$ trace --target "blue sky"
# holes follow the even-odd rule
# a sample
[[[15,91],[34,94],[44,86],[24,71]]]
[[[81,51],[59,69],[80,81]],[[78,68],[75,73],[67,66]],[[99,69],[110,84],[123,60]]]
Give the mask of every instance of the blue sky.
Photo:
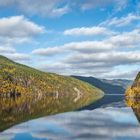
[[[92,76],[102,78],[121,78],[134,79],[134,78],[139,70],[140,55],[140,1],[138,0],[66,0],[41,0],[43,1],[35,0],[26,0],[22,1],[16,0],[0,0],[0,54],[5,56],[13,60],[39,69],[44,71],[53,72],[66,75],[75,75]]]

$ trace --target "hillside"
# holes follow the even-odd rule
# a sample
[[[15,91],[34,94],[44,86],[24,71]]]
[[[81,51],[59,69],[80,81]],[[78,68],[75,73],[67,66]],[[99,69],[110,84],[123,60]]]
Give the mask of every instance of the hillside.
[[[50,73],[46,73],[14,62],[0,55],[0,109],[1,107],[0,114],[0,131],[16,123],[34,118],[40,117],[41,116],[53,114],[66,111],[74,110],[80,108],[93,102],[99,99],[103,96],[103,92],[97,88],[86,83],[71,77],[61,76],[56,74]]]
[[[135,80],[132,86],[133,88],[134,90],[135,88],[134,95],[135,93],[133,103],[131,106],[132,107],[135,114],[139,122],[140,122],[140,71],[137,75]]]
[[[132,85],[133,81],[132,80],[122,79],[114,79],[110,80],[106,79],[101,79],[103,82],[108,83],[112,85],[119,86],[123,87],[125,90],[128,86]]]
[[[39,96],[49,95],[53,94],[52,95],[57,98],[65,96],[65,98],[68,98],[70,102],[77,102],[80,100],[83,104],[88,104],[91,100],[98,99],[102,95],[102,91],[98,89],[95,87],[83,82],[70,77],[62,76],[55,74],[42,72],[32,68],[16,63],[2,56],[0,56],[0,95],[2,96],[7,94],[9,96],[16,96],[21,95],[25,96],[26,94],[31,95],[35,95],[35,94]],[[79,100],[78,98],[79,95]]]
[[[133,83],[132,87],[139,87],[140,89],[140,72],[139,72],[136,77]]]
[[[125,101],[127,106],[132,107],[133,110],[139,122],[140,122],[140,72],[139,72],[136,77],[132,85],[131,87],[130,85],[130,87],[126,89],[125,94]]]
[[[73,77],[86,82],[90,84],[95,86],[103,91],[104,91],[105,94],[124,94],[125,90],[125,87],[131,85],[132,81],[130,80],[122,80],[118,79],[114,80],[98,79],[93,77],[89,77],[77,76],[71,76]]]

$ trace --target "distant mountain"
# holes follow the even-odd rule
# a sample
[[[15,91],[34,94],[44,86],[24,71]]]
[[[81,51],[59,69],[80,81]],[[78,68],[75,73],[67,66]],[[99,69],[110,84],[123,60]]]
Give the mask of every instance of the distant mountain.
[[[122,79],[116,79],[110,80],[106,79],[102,79],[100,80],[106,83],[113,84],[111,85],[116,85],[126,88],[129,86],[131,86],[133,82],[132,80]]]
[[[99,79],[92,77],[76,76],[71,76],[73,77],[86,82],[99,88],[104,91],[105,94],[124,94],[125,91],[125,87],[131,85],[132,81],[130,80],[117,79],[113,80]]]

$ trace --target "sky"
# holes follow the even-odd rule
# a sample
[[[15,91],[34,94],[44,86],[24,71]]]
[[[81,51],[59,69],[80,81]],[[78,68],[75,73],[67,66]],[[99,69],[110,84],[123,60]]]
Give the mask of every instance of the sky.
[[[134,79],[140,69],[140,0],[26,0],[22,1],[18,0],[0,0],[0,54],[20,63],[48,72],[52,72],[64,75],[71,75],[92,76],[100,78],[105,78],[114,79],[119,78]]]

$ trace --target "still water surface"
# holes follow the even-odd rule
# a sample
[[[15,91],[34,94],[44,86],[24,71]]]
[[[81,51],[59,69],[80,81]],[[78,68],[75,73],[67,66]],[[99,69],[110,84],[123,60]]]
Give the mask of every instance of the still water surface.
[[[131,108],[114,108],[107,107],[109,108],[101,108],[93,110],[88,110],[64,113],[52,116],[50,116],[30,121],[21,124],[13,127],[12,128],[5,131],[0,134],[0,140],[33,140],[94,140],[138,140],[140,137],[140,127],[138,122]]]
[[[132,109],[124,106],[123,102],[124,96],[122,95],[106,95],[103,99],[84,108],[78,111],[71,112],[58,114],[58,115],[47,116],[42,118],[37,119],[28,121],[24,123],[17,125],[14,126],[0,133],[0,140],[94,140],[139,140],[140,136],[140,128],[139,123],[133,111],[137,110],[137,112],[139,112],[138,108]],[[112,103],[119,103],[117,104],[116,104],[112,106]],[[56,107],[57,109],[57,105],[56,103]],[[96,105],[96,109],[94,108]],[[109,107],[104,107],[107,106]]]

